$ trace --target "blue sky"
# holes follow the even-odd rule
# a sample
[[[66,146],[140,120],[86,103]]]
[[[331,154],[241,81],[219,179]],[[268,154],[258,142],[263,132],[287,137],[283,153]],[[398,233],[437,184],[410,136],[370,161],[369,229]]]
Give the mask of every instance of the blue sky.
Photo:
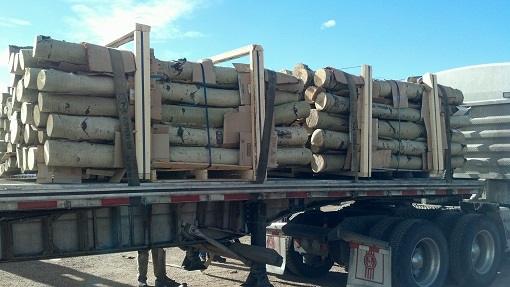
[[[4,91],[9,78],[7,67],[7,45],[32,45],[36,35],[46,35],[61,40],[104,44],[133,29],[135,22],[151,25],[151,43],[157,58],[168,60],[186,57],[190,60],[196,60],[250,44],[261,44],[264,49],[266,67],[274,70],[291,69],[298,63],[306,63],[313,69],[329,66],[340,68],[356,67],[365,64],[372,65],[375,78],[397,79],[471,65],[510,61],[510,0],[464,1],[413,1],[377,1],[359,0],[315,1],[264,0],[258,1],[210,0],[148,0],[144,1],[122,0],[27,0],[23,1],[2,1],[0,13],[0,49],[0,89]],[[359,68],[345,69],[354,74],[360,74]]]

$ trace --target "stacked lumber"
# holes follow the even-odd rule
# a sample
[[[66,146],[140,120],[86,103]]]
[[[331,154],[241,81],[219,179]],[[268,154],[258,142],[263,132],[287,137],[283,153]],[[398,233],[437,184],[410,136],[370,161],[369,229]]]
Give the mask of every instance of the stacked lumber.
[[[11,72],[15,75],[8,104],[2,103],[10,124],[5,137],[13,147],[18,167],[21,173],[31,173],[38,172],[38,179],[51,179],[59,176],[55,172],[73,175],[72,182],[81,181],[81,169],[110,169],[123,167],[123,162],[115,158],[115,136],[119,129],[118,113],[111,66],[107,48],[89,44],[79,44],[56,40],[45,36],[36,36],[35,47],[25,47],[12,52],[10,57],[13,62]],[[131,52],[122,51],[126,72],[134,72],[134,57]],[[130,84],[126,80],[126,92]]]

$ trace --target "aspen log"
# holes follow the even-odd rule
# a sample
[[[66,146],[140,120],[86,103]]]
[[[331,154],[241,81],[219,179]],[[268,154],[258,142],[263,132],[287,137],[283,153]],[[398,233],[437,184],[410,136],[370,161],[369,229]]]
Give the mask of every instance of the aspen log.
[[[33,116],[34,112],[34,106],[36,106],[36,104],[34,103],[23,102],[20,113],[21,121],[24,124],[34,124],[34,120]]]
[[[37,89],[31,89],[25,88],[24,83],[25,79],[21,79],[18,83],[16,87],[16,93],[15,97],[17,102],[35,102],[37,101],[38,91]]]
[[[58,138],[71,140],[106,141],[113,141],[115,138],[115,131],[120,129],[119,120],[113,118],[103,117],[74,116],[55,114],[50,114],[48,118],[46,129],[49,138]]]
[[[38,144],[38,131],[28,124],[25,124],[23,138],[25,144],[30,145],[34,145]]]
[[[424,142],[420,142],[408,140],[403,140],[385,139],[379,138],[377,144],[377,149],[382,150],[390,150],[394,153],[399,153],[403,155],[421,155],[427,151],[427,144]]]
[[[16,147],[16,146],[12,144],[8,141],[4,141],[6,144],[7,142],[6,151],[9,152],[14,152]]]
[[[315,86],[311,86],[307,88],[304,93],[304,97],[305,101],[309,103],[309,104],[313,104],[318,94],[325,91],[323,88],[320,88]]]
[[[286,69],[282,69],[279,71],[278,72],[289,75],[293,75],[292,72],[292,71]]]
[[[308,139],[308,131],[305,127],[301,126],[292,126],[288,127],[275,127],[275,131],[277,135],[277,145],[280,146],[303,146],[307,143]]]
[[[44,69],[54,66],[54,63],[45,60],[39,59],[37,59],[33,57],[33,49],[22,49],[21,48],[19,57],[20,61],[20,65],[23,70],[25,70],[25,76],[26,74],[26,70],[32,68],[46,68]],[[35,73],[35,76],[37,76],[37,73]]]
[[[331,155],[327,154],[313,154],[311,165],[312,170],[314,173],[331,172],[339,172],[343,170],[345,165],[346,155],[342,154]]]
[[[169,138],[169,142],[171,146],[175,145],[190,146],[197,146],[206,147],[208,143],[207,136],[207,130],[205,129],[192,128],[180,126],[165,126],[168,130]],[[211,147],[220,147],[223,143],[223,129],[211,128],[209,130],[209,142]]]
[[[401,94],[406,96],[410,100],[420,100],[425,90],[425,86],[419,84],[397,81],[393,81],[398,85],[398,89]],[[382,80],[384,81],[377,80],[373,80],[373,90],[372,97],[375,98],[380,97],[389,98],[393,97],[391,86],[391,81]]]
[[[170,162],[202,163],[209,163],[209,152],[207,148],[203,147],[187,147],[172,146],[170,149]],[[211,148],[211,163],[214,164],[235,165],[239,165],[239,150],[235,149],[215,148]]]
[[[40,144],[44,144],[48,139],[47,133],[45,129],[41,130],[42,129],[38,129],[37,133],[38,141]]]
[[[320,129],[316,129],[313,133],[311,137],[311,145],[316,146],[323,148],[330,149],[347,149],[349,145],[350,141],[349,134],[347,133],[332,131]]]
[[[37,86],[40,91],[59,93],[90,95],[97,95],[114,97],[115,93],[113,78],[104,76],[92,76],[73,74],[52,69],[48,70],[42,69],[39,73],[37,79]],[[128,87],[128,83],[126,80],[126,90]]]
[[[332,68],[323,68],[315,71],[314,76],[314,83],[317,87],[321,87],[323,88],[337,91],[342,90],[348,90],[348,86],[347,79],[346,75],[350,75],[353,80],[354,84],[359,85],[364,83],[362,78],[358,76],[352,75],[336,69]],[[336,78],[335,73],[339,75],[338,79]]]
[[[89,143],[90,142],[75,142],[60,140],[53,140],[49,139],[44,144],[44,154],[45,164],[48,166],[71,167],[107,168],[114,168],[114,145]]]
[[[10,136],[9,141],[13,144],[17,144],[22,142],[23,140],[23,127],[24,127],[21,123],[20,118],[19,120],[15,114],[11,119],[10,124]]]
[[[9,158],[5,160],[4,166],[5,168],[5,172],[12,174],[20,172],[20,170],[17,165],[17,158],[15,157],[9,157]]]
[[[451,142],[454,143],[462,143],[466,142],[466,138],[463,132],[460,131],[455,129],[452,129],[451,132]]]
[[[278,166],[285,165],[307,165],[311,163],[312,157],[312,153],[310,149],[302,147],[278,147],[277,152],[277,162]]]
[[[19,59],[19,52],[17,53],[15,53],[14,57],[13,68],[12,72],[15,74],[19,75],[23,75],[24,73],[24,72],[21,68],[20,62]]]
[[[162,105],[162,121],[168,123],[176,125],[197,126],[206,126],[206,109],[202,107],[182,106],[172,105]],[[223,126],[224,116],[226,113],[237,111],[232,108],[208,108],[209,122],[209,127],[217,128]]]
[[[4,105],[8,102],[8,98],[9,98],[12,96],[8,93],[1,93],[0,96],[0,104]]]
[[[425,127],[412,122],[385,120],[378,120],[378,136],[381,137],[395,138],[396,139],[413,140],[419,138],[426,138],[427,135]]]
[[[11,137],[10,132],[6,132],[4,136],[4,141],[10,143],[10,139]]]
[[[11,101],[9,107],[10,107],[12,112],[18,112],[22,109],[21,108],[22,103],[17,100],[15,94],[16,94],[14,91],[14,95],[15,96],[11,97]]]
[[[469,116],[464,115],[462,116],[454,116],[450,117],[450,126],[455,129],[471,125],[471,120]]]
[[[45,112],[41,112],[38,104],[36,104],[33,108],[33,117],[34,125],[39,128],[46,127],[47,121],[49,114],[50,113]]]
[[[462,92],[458,89],[455,89],[451,87],[441,85],[437,85],[443,88],[447,94],[448,98],[448,103],[451,105],[458,105],[462,104],[464,100],[464,96]],[[442,90],[438,88],[439,92],[439,96],[442,97]]]
[[[453,168],[458,168],[463,167],[467,160],[464,156],[453,156],[451,162],[452,169]]]
[[[377,103],[372,103],[372,118],[389,119],[398,119],[407,121],[418,122],[421,118],[421,111],[411,108],[402,108],[398,109],[390,105],[381,104]]]
[[[309,117],[311,108],[309,104],[305,101],[300,101],[298,102],[293,102],[281,105],[275,106],[274,109],[274,121],[276,126],[290,124],[298,119]]]
[[[15,88],[16,88],[16,87],[18,83],[23,77],[23,75],[13,74],[11,74],[10,82],[9,80],[8,86]]]
[[[300,63],[293,68],[292,75],[299,79],[303,81],[305,87],[307,87],[313,84],[314,71],[309,68],[306,64]]]
[[[29,147],[27,155],[27,165],[29,170],[32,171],[36,171],[38,170],[37,163],[37,147]]]
[[[36,90],[38,89],[37,84],[37,79],[38,75],[41,70],[42,69],[38,68],[27,67],[25,70],[25,72],[23,80],[24,87],[27,89],[32,89]]]
[[[422,170],[423,166],[423,164],[422,157],[413,156],[405,155],[398,156],[394,155],[391,155],[390,164],[389,168],[395,169],[416,170]]]
[[[168,82],[161,84],[162,94],[162,100],[165,101],[177,103],[181,103],[205,106],[204,88],[199,85],[176,83],[172,82]],[[211,107],[238,107],[241,103],[239,90],[231,90],[212,88],[206,88],[207,98],[207,104]]]
[[[329,93],[321,92],[316,97],[315,102],[315,106],[317,110],[335,114],[348,113],[349,111],[349,100],[348,98],[335,95]]]
[[[322,129],[334,131],[345,132],[349,132],[349,122],[348,118],[341,117],[332,115],[325,112],[322,112],[315,109],[311,109],[309,117],[306,119],[306,123],[309,128],[316,129]]]
[[[65,95],[61,95],[43,92],[40,92],[38,98],[38,105],[40,113],[55,113],[71,115],[109,116],[113,117],[118,116],[117,105],[116,99],[112,98]]]
[[[454,143],[452,141],[451,146],[451,153],[453,156],[464,155],[467,153],[468,149],[466,144]]]

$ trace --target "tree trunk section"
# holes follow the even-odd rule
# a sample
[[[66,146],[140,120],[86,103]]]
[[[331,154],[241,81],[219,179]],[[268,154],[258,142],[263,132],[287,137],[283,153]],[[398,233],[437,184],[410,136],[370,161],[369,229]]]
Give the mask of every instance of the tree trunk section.
[[[195,105],[205,106],[205,102],[204,89],[200,85],[186,84],[171,82],[161,84],[163,102],[181,103]],[[241,103],[239,90],[231,90],[212,88],[206,88],[207,98],[207,105],[211,107],[238,107]]]
[[[349,134],[347,133],[332,131],[320,129],[316,129],[313,133],[311,137],[311,143],[313,146],[317,146],[322,148],[339,150],[337,149],[347,149],[349,145],[350,141]]]
[[[114,117],[118,116],[117,106],[117,102],[115,98],[93,97],[83,96],[63,95],[40,92],[38,99],[38,106],[41,113],[55,113],[71,115],[94,116],[109,116]]]
[[[289,147],[277,147],[277,162],[278,166],[287,165],[307,165],[311,163],[312,157],[312,153],[310,149],[302,147],[297,148]]]
[[[48,139],[47,133],[45,129],[43,130],[40,129],[37,131],[38,141],[40,144],[44,144]]]
[[[176,147],[170,147],[170,162],[202,163],[209,163],[209,152],[207,148],[203,147]],[[239,149],[211,148],[211,164],[235,165],[239,165]]]
[[[311,86],[307,88],[304,93],[304,97],[305,101],[311,104],[315,103],[315,100],[318,94],[325,91],[323,90],[325,89],[314,86]]]
[[[20,110],[21,118],[21,122],[24,124],[28,124],[33,125],[34,123],[34,117],[33,119],[34,111],[34,107],[37,105],[33,103],[24,102],[21,107],[21,112]]]
[[[382,150],[391,150],[393,154],[399,153],[403,155],[411,155],[420,156],[427,151],[427,144],[424,142],[420,142],[407,140],[403,140],[385,139],[379,138],[377,144],[377,149]]]
[[[394,81],[398,86],[398,90],[401,94],[406,96],[410,100],[421,100],[424,90],[425,92],[425,88],[423,85],[412,83],[398,81]],[[377,80],[373,82],[373,98],[381,97],[388,98],[392,98],[393,96],[391,88],[391,81],[377,81]]]
[[[326,89],[335,90],[348,90],[348,87],[346,83],[344,83],[338,82],[335,78],[334,73],[330,69],[326,69],[322,68],[315,71],[314,78],[314,82],[316,86]]]
[[[38,89],[37,85],[37,81],[38,75],[41,70],[42,69],[36,68],[27,67],[26,69],[25,67],[25,72],[23,80],[24,87],[27,89],[31,89],[36,90]]]
[[[202,107],[182,106],[172,105],[162,105],[162,121],[175,125],[179,125],[194,126],[204,127],[207,125],[206,120],[206,109]],[[224,116],[226,113],[237,111],[232,108],[208,108],[209,122],[209,127],[219,128],[223,126]]]
[[[27,157],[27,161],[28,169],[31,171],[36,171],[38,170],[37,161],[37,147],[29,147]]]
[[[415,170],[422,170],[423,166],[422,157],[412,156],[400,155],[402,156],[391,155],[390,166],[390,168],[394,169]]]
[[[391,119],[398,119],[407,121],[416,122],[420,121],[421,117],[421,111],[411,108],[402,108],[398,109],[390,105],[381,104],[377,103],[372,103],[372,118]]]
[[[50,114],[48,118],[46,129],[49,138],[56,138],[80,141],[84,140],[91,141],[113,141],[115,138],[115,131],[120,129],[119,120],[114,118],[104,117],[73,116],[56,114]]]
[[[63,62],[75,64],[80,65],[87,65],[88,63],[86,49],[83,45],[75,43],[63,41],[56,40],[46,36],[37,36],[35,39],[34,49],[33,54],[34,58],[48,61],[59,62]]]
[[[307,87],[313,84],[314,71],[312,70],[305,64],[300,63],[295,66],[292,72],[292,75],[299,79],[303,81],[305,87]]]
[[[84,95],[98,95],[114,97],[115,93],[113,78],[104,76],[91,76],[81,75],[54,70],[55,69],[45,70],[44,69],[39,72],[37,80],[37,88],[41,91],[56,93],[81,94]],[[127,93],[128,83],[126,80],[126,91]]]
[[[28,145],[34,145],[38,144],[38,132],[36,129],[32,128],[32,126],[28,124],[26,124],[24,128],[24,135],[23,140],[24,138],[24,143]]]
[[[23,140],[23,126],[21,123],[20,119],[19,119],[15,116],[14,115],[11,119],[10,126],[10,139],[9,139],[12,144],[17,144],[22,142]]]
[[[378,120],[378,137],[385,137],[397,139],[412,140],[419,138],[427,138],[426,130],[424,126],[412,122],[383,120]]]
[[[316,129],[322,129],[341,132],[349,132],[349,122],[348,118],[341,117],[332,115],[325,112],[322,112],[315,109],[311,109],[309,117],[306,119],[306,123],[309,128]]]
[[[339,172],[343,170],[345,164],[346,156],[342,154],[333,155],[325,154],[313,154],[313,158],[311,164],[312,170],[314,173],[333,172]]]
[[[44,155],[46,166],[74,167],[105,168],[114,168],[114,145],[101,144],[97,144],[86,142],[75,142],[59,140],[50,140],[45,141],[44,148]]]
[[[206,147],[208,143],[207,136],[207,130],[205,129],[192,128],[180,126],[165,126],[168,130],[170,140],[169,142],[171,146],[177,145],[182,146],[189,146]],[[210,128],[209,131],[209,142],[211,147],[220,147],[223,143],[223,129]]]
[[[297,102],[294,102],[281,105],[274,107],[274,121],[276,126],[282,125],[286,125],[290,124],[296,120],[308,117],[311,109],[309,104],[305,101],[301,101]]]
[[[18,83],[16,87],[16,93],[15,97],[17,102],[35,102],[37,101],[38,93],[39,93],[37,89],[31,89],[25,88],[24,83],[24,79],[23,79],[18,82]]]
[[[39,68],[44,68],[44,69],[52,67],[52,63],[48,61],[43,60],[34,58],[33,55],[33,49],[21,49],[20,52],[19,56],[20,64],[21,68],[26,71],[27,69],[34,68],[41,69]],[[37,76],[37,73],[35,73],[35,76]],[[36,86],[35,89],[37,88]]]
[[[275,127],[275,131],[278,137],[277,144],[279,146],[298,146],[302,147],[307,143],[308,139],[308,131],[305,127],[299,126],[291,126],[289,127]]]
[[[344,114],[349,112],[349,98],[337,96],[329,93],[321,92],[316,97],[315,102],[315,106],[317,110],[335,114]]]
[[[34,125],[39,128],[47,127],[46,126],[48,117],[50,113],[45,112],[41,112],[38,104],[33,107],[33,117]]]

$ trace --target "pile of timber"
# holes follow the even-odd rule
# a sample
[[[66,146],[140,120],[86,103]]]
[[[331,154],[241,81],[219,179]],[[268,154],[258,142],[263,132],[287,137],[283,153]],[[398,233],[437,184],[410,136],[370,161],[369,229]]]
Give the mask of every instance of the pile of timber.
[[[59,176],[53,173],[64,174],[74,182],[81,181],[82,169],[110,169],[123,167],[123,162],[115,157],[115,136],[119,129],[119,122],[111,66],[107,48],[89,44],[79,44],[56,40],[45,36],[37,36],[34,47],[10,47],[10,67],[13,78],[10,88],[10,94],[2,97],[2,104],[9,123],[9,128],[4,138],[12,147],[20,173],[38,173],[38,178],[51,179]],[[134,72],[134,57],[131,52],[121,51],[126,72]],[[126,80],[126,91],[130,84]]]

